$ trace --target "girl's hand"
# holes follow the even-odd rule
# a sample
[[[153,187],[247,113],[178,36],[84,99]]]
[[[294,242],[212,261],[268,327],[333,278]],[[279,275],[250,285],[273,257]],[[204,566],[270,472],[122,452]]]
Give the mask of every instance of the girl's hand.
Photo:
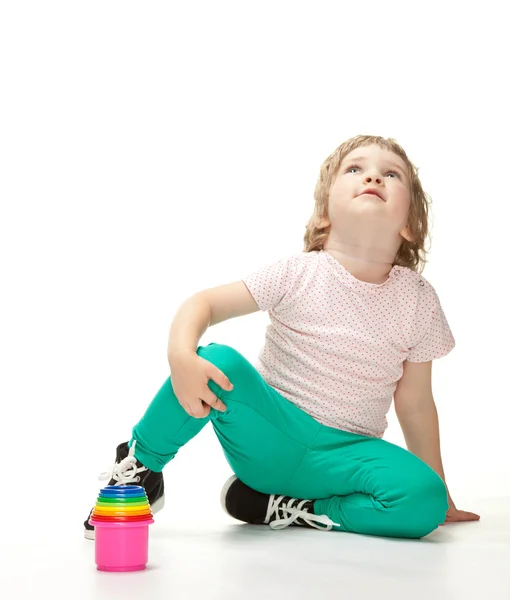
[[[230,392],[234,387],[225,374],[210,362],[198,356],[196,352],[191,350],[182,350],[169,357],[173,390],[180,404],[189,415],[195,418],[204,418],[208,416],[212,408],[222,412],[226,411],[226,406],[211,390],[208,386],[208,381],[211,379],[223,389]]]
[[[461,510],[459,510],[454,506],[450,506],[446,514],[446,518],[445,523],[452,522],[469,521],[473,521],[481,519],[478,514]]]

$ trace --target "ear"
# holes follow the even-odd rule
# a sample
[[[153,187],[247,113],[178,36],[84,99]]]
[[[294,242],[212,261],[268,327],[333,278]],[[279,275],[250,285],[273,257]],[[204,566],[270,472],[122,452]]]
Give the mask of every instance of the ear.
[[[400,235],[405,239],[408,241],[412,242],[413,240],[413,238],[411,234],[408,226],[405,227],[405,228],[400,231]]]
[[[316,227],[319,229],[323,229],[330,226],[331,224],[330,220],[326,217],[321,219],[320,219],[318,223],[316,223]]]

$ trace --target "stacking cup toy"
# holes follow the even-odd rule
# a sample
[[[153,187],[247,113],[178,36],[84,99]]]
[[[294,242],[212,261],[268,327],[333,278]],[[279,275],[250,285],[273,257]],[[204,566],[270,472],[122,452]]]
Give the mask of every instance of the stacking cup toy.
[[[97,569],[103,571],[133,571],[146,569],[148,556],[149,525],[154,522],[145,489],[141,486],[129,485],[107,486],[100,491],[97,501],[89,521],[95,527],[95,557]]]

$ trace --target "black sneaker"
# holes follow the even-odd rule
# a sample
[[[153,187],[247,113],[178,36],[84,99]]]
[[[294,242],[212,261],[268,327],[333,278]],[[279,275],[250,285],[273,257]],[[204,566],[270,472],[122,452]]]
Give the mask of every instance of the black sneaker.
[[[120,485],[133,484],[143,486],[146,492],[152,513],[155,514],[163,508],[164,504],[164,487],[163,474],[160,472],[154,472],[148,469],[134,457],[134,453],[136,442],[134,440],[130,449],[127,442],[123,443],[118,446],[116,450],[116,462],[111,472],[102,474],[99,479],[110,479],[108,485]],[[94,540],[94,526],[90,525],[88,521],[92,513],[92,509],[86,521],[84,521],[84,534],[85,538]]]
[[[315,515],[314,510],[314,500],[300,500],[286,496],[280,496],[261,493],[247,486],[234,475],[225,484],[221,493],[220,501],[225,512],[234,518],[252,524],[268,524],[273,529],[281,529],[291,525],[298,525],[327,531],[331,530],[333,525],[338,525],[325,515]]]

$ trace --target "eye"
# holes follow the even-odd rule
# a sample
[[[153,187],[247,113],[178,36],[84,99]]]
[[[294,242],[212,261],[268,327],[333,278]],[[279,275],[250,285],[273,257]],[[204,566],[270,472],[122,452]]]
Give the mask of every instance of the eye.
[[[348,173],[354,169],[362,170],[361,169],[358,165],[353,165],[349,167],[348,167],[346,171],[344,172]],[[385,174],[389,175],[390,174],[394,175],[398,178],[400,179],[401,177],[399,173],[395,171],[389,171]]]

